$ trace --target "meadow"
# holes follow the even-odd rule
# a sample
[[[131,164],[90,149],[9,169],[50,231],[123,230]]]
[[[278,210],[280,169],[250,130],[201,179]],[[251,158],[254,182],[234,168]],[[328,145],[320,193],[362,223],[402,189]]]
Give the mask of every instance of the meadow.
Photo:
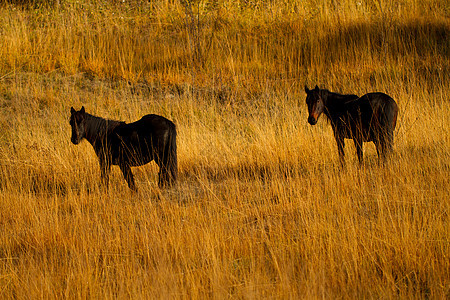
[[[202,1],[37,0],[33,1],[0,1],[0,298],[74,299],[237,298],[250,299],[421,298],[444,299],[450,297],[450,96],[450,5],[445,0],[359,1],[344,0]],[[177,186],[160,190],[157,185],[157,166],[153,163],[133,169],[139,193],[130,192],[118,168],[113,166],[108,190],[101,186],[97,157],[87,141],[75,146],[70,141],[70,106],[78,110],[82,105],[93,115],[132,122],[149,113],[161,114],[177,124],[179,175]],[[379,164],[374,144],[364,144],[365,165],[359,168],[352,141],[346,140],[346,167],[341,169],[331,128],[323,115],[316,126],[308,125],[304,86],[318,86],[337,92],[363,94],[374,91],[386,92],[396,100],[400,109],[395,135],[394,155],[386,165]]]

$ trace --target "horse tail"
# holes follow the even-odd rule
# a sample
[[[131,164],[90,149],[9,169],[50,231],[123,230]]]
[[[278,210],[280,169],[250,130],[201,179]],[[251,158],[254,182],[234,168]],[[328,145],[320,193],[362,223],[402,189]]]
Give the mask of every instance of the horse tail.
[[[384,126],[386,126],[389,131],[393,132],[396,126],[398,111],[398,107],[395,101],[390,97],[389,97],[386,104],[383,109],[383,119]]]
[[[385,105],[383,105],[383,109],[380,122],[382,127],[382,131],[384,135],[384,145],[388,151],[392,151],[394,134],[394,130],[396,126],[398,111],[398,107],[395,101],[391,97],[386,95],[385,101]]]
[[[165,141],[162,164],[162,177],[159,185],[172,185],[176,181],[178,173],[177,154],[176,135],[177,135],[175,123],[169,122],[168,127],[167,137]]]

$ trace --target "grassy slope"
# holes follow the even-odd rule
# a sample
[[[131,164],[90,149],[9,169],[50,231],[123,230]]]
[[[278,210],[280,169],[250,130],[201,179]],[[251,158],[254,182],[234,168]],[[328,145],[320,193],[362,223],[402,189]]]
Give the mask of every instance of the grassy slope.
[[[448,4],[444,1],[377,2],[325,1],[272,2],[222,2],[217,6],[201,3],[190,8],[164,1],[139,6],[133,1],[113,5],[106,1],[67,1],[58,7],[24,10],[11,6],[0,7],[0,102],[1,106],[0,123],[0,296],[5,297],[33,298],[124,297],[295,297],[449,297],[449,210],[448,191],[450,163],[449,42]],[[152,164],[134,170],[140,194],[132,194],[115,167],[108,192],[100,188],[97,160],[89,144],[70,145],[69,108],[83,105],[92,113],[111,118],[133,121],[148,112],[161,114],[174,120],[178,127],[180,182],[176,188],[162,191],[156,187],[156,167]],[[389,167],[378,166],[374,145],[365,145],[367,167],[357,168],[353,145],[347,142],[347,169],[339,171],[337,153],[330,127],[322,118],[315,128],[308,125],[303,85],[320,85],[335,91],[361,94],[376,90],[391,94],[400,106],[394,158]]]

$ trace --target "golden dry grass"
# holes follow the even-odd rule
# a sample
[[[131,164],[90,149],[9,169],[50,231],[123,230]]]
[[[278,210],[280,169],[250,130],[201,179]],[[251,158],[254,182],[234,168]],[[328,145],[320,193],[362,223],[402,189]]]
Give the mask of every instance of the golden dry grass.
[[[449,7],[446,1],[284,1],[247,1],[197,2],[155,1],[143,4],[138,1],[67,1],[58,5],[29,8],[3,4],[0,8],[0,290],[1,298],[327,298],[449,298],[450,294],[449,183],[450,174]],[[109,190],[100,188],[98,162],[88,142],[75,146],[70,143],[69,108],[83,105],[89,113],[132,122],[147,113],[158,113],[175,121],[178,129],[179,181],[176,187],[161,191],[156,184],[157,168],[153,163],[133,170],[140,192],[131,193],[117,168],[113,168]],[[330,127],[322,117],[314,128],[308,125],[303,85],[318,85],[341,93],[387,92],[399,103],[400,113],[395,136],[395,156],[387,166],[379,166],[373,144],[364,145],[366,166],[358,168],[352,142],[346,145],[347,168],[339,170],[337,152]]]

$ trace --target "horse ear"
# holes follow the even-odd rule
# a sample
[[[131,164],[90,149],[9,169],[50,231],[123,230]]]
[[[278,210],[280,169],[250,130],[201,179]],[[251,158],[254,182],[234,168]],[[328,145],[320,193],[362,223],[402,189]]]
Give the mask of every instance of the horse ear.
[[[74,108],[72,106],[71,108],[71,114],[74,114],[76,112]]]
[[[306,85],[305,86],[305,92],[307,93],[311,92],[310,91]]]
[[[85,109],[83,105],[80,111],[83,115],[85,113]]]
[[[319,88],[316,84],[315,89],[315,90],[319,90]]]

